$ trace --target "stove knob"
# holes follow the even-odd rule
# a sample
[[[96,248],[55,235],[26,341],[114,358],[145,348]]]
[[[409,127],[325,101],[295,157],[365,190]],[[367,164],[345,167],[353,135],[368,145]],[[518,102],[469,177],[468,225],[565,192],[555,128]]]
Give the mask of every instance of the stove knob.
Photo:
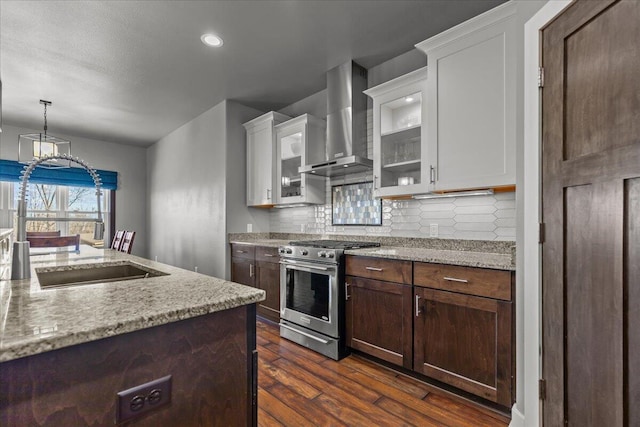
[[[327,255],[326,251],[319,251],[318,254],[318,256],[322,258],[326,258],[327,256]]]
[[[327,254],[328,259],[329,258],[334,258],[335,255],[333,251],[329,252]]]
[[[285,252],[285,248],[281,248],[283,247],[279,248],[279,250],[278,250],[280,254],[284,254]]]
[[[286,248],[286,253],[288,254],[292,254],[292,252],[293,252],[291,248]]]
[[[300,252],[300,254],[304,256],[307,255],[308,255],[308,251],[306,249],[302,249]]]

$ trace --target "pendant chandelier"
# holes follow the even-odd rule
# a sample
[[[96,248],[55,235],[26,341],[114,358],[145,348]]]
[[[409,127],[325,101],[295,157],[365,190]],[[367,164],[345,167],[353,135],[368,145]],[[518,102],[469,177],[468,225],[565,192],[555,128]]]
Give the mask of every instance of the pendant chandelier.
[[[27,164],[31,163],[34,159],[38,160],[47,156],[54,155],[66,155],[70,156],[70,141],[47,134],[47,107],[52,105],[52,101],[40,100],[40,104],[44,104],[44,133],[23,134],[19,135],[19,145],[18,162]],[[52,159],[42,163],[38,167],[51,168],[66,168],[70,167],[70,161],[61,159]]]

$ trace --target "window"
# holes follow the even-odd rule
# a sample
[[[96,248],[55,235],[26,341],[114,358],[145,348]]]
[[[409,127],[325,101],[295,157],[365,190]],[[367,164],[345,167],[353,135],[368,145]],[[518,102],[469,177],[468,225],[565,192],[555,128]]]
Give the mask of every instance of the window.
[[[59,185],[30,183],[28,187],[27,210],[29,217],[43,218],[64,218],[75,219],[79,221],[39,221],[27,221],[27,231],[55,231],[60,230],[61,235],[70,235],[81,234],[81,243],[101,247],[105,244],[103,240],[97,241],[93,239],[94,221],[83,221],[83,219],[97,219],[97,201],[95,188]],[[10,202],[1,204],[2,210],[6,212],[2,217],[2,227],[17,227],[17,210],[20,182],[1,182],[2,199]],[[103,190],[101,198],[103,220],[105,221],[105,230],[109,230],[111,190]],[[10,217],[14,221],[8,221]]]

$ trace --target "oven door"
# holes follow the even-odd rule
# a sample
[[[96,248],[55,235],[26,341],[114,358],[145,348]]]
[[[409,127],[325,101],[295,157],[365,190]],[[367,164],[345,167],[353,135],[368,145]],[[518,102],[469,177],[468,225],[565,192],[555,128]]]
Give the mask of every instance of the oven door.
[[[335,338],[339,338],[338,317],[338,270],[337,265],[331,264],[311,263],[302,261],[283,259],[281,263],[281,318],[304,327]]]

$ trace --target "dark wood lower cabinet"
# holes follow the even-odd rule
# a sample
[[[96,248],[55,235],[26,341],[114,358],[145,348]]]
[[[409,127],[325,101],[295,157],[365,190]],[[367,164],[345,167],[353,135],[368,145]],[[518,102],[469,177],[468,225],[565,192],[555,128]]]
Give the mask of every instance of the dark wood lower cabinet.
[[[347,326],[347,345],[352,348],[372,355],[388,362],[410,369],[412,362],[412,321],[411,316],[412,286],[357,277],[346,276],[347,308],[346,318]]]
[[[231,280],[235,282],[249,286],[255,287],[255,275],[254,270],[255,266],[255,262],[252,260],[233,257],[231,263]]]
[[[231,275],[232,281],[264,290],[266,294],[266,299],[257,304],[257,314],[260,316],[275,322],[279,322],[280,314],[280,270],[278,248],[276,247],[245,245],[244,244],[232,244]]]
[[[266,292],[266,299],[258,304],[257,314],[275,322],[279,322],[280,314],[280,265],[276,262],[269,262],[257,261],[256,286]]]
[[[348,255],[346,259],[346,334],[347,346],[380,359],[481,397],[509,408],[514,400],[514,338],[512,301],[514,272],[480,268],[374,258]]]
[[[508,407],[512,404],[511,386],[512,382],[512,306],[511,302],[419,287],[415,287],[416,305],[419,311],[414,320],[414,370],[435,379]]]

